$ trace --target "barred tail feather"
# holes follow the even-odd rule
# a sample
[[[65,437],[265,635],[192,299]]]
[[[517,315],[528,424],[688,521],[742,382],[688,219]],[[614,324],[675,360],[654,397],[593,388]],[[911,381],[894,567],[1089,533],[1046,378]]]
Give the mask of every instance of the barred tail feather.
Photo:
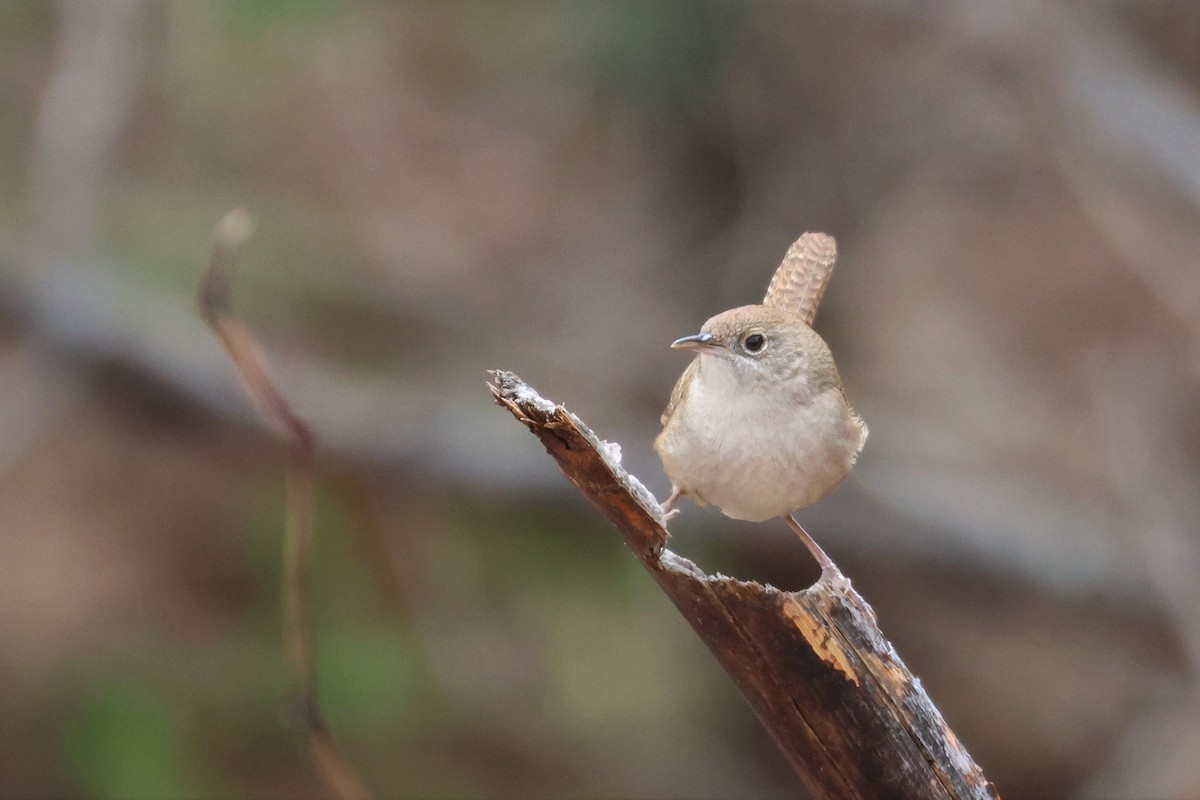
[[[807,232],[792,244],[772,279],[762,304],[798,314],[810,326],[814,319],[836,262],[837,250],[834,238],[820,232]]]

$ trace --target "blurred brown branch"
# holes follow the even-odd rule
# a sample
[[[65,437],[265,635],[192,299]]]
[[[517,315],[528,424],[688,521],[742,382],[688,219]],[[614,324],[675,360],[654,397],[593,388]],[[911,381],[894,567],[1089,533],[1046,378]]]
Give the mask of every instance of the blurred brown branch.
[[[313,536],[314,496],[313,436],[308,426],[297,416],[267,374],[265,356],[249,327],[228,314],[229,292],[239,247],[252,233],[253,221],[243,209],[230,211],[218,224],[214,246],[199,290],[200,312],[237,368],[246,389],[267,424],[275,428],[290,443],[282,589],[284,613],[284,638],[292,671],[294,707],[307,732],[318,771],[332,793],[342,800],[357,800],[370,797],[364,783],[340,753],[320,709],[317,694],[315,642],[309,604],[310,560]]]
[[[533,431],[567,476],[621,532],[627,544],[736,683],[787,758],[815,796],[828,798],[938,797],[943,798],[996,798],[995,790],[949,728],[934,705],[877,627],[873,610],[847,582],[838,586],[823,580],[804,592],[783,592],[772,587],[708,574],[664,547],[669,537],[657,502],[645,487],[617,463],[616,447],[602,442],[568,410],[545,400],[514,374],[500,371],[490,387],[497,401]]]

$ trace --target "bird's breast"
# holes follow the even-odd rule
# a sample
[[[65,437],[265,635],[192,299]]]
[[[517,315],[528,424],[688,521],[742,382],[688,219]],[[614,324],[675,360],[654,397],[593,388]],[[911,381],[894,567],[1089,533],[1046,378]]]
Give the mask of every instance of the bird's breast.
[[[732,386],[720,377],[701,373],[655,445],[674,484],[699,500],[715,505],[730,517],[760,522],[814,503],[838,485],[852,467],[861,444],[861,428],[840,391],[833,388],[814,395],[804,391],[783,391],[778,387]]]

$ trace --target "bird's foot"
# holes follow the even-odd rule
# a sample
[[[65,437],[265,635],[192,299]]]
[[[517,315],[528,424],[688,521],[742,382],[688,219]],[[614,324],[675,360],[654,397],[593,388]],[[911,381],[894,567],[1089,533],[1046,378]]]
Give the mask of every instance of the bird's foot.
[[[842,594],[848,593],[851,588],[851,584],[849,580],[839,568],[831,562],[826,565],[822,565],[820,583],[827,585],[832,589]]]
[[[786,515],[785,520],[801,540],[821,568],[821,577],[819,582],[827,585],[831,588],[842,593],[847,593],[851,585],[849,580],[808,533],[791,515]]]
[[[666,501],[660,504],[660,511],[662,515],[662,523],[664,528],[668,522],[680,513],[680,510],[673,507],[684,494],[683,490],[673,486],[671,494]]]

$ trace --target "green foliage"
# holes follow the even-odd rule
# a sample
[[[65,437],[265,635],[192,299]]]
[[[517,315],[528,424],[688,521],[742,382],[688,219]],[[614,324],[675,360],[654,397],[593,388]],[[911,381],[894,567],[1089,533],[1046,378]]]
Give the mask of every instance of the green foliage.
[[[346,4],[337,0],[226,0],[224,7],[234,32],[247,38],[256,39],[262,36],[271,28],[279,26],[315,30],[331,27],[340,22],[346,11]]]
[[[317,494],[310,602],[317,627],[319,697],[323,708],[336,732],[375,736],[410,724],[410,714],[417,711],[417,699],[433,693],[423,656],[403,619],[385,612],[387,604],[355,541],[345,505],[324,491]],[[282,497],[272,493],[266,498],[250,558],[252,566],[266,585],[279,588],[283,526]],[[258,615],[259,625],[271,628],[254,634],[278,642],[281,632],[277,590],[266,597]],[[281,652],[273,669],[284,671]]]
[[[421,698],[427,698],[433,690],[425,668],[424,656],[413,641],[394,620],[357,618],[339,620],[334,624],[323,626],[319,632],[319,687],[322,704],[331,724],[336,731],[367,737],[379,736],[402,726],[411,726]]]
[[[604,582],[624,561],[625,554],[604,520],[592,515],[581,515],[574,509],[563,505],[531,502],[487,503],[464,497],[457,504],[459,523],[479,549],[489,590],[497,594],[518,591],[522,594],[545,588],[557,592],[566,584],[582,587]]]
[[[743,4],[705,0],[660,0],[648,3],[629,0],[601,3],[578,3],[568,6],[574,32],[588,56],[590,68],[602,93],[618,98],[655,123],[665,117],[692,118],[703,113],[703,108],[715,100],[747,11]]]
[[[531,667],[544,673],[545,711],[553,722],[578,737],[628,737],[631,726],[649,738],[692,708],[703,707],[703,697],[691,695],[704,681],[680,682],[676,678],[680,663],[702,649],[607,521],[583,505],[540,502],[480,503],[472,497],[457,502],[463,528],[478,549],[483,576],[497,613],[523,620],[523,633],[538,649],[530,655]]]
[[[101,800],[128,800],[132,798],[210,798],[236,796],[236,792],[222,783],[201,758],[188,718],[189,710],[179,699],[159,690],[149,682],[132,677],[120,677],[98,682],[82,699],[69,723],[64,743],[64,755],[69,775],[86,795]]]
[[[308,307],[322,311],[337,300],[352,305],[361,299],[346,274],[354,275],[361,266],[342,254],[346,233],[320,223],[317,211],[301,203],[269,202],[256,197],[195,188],[185,192],[174,186],[132,184],[115,190],[101,216],[101,248],[113,269],[121,270],[133,287],[175,298],[190,313],[216,220],[236,205],[246,205],[258,221],[256,232],[241,254],[234,303],[239,313],[254,320],[273,314],[292,316]]]

